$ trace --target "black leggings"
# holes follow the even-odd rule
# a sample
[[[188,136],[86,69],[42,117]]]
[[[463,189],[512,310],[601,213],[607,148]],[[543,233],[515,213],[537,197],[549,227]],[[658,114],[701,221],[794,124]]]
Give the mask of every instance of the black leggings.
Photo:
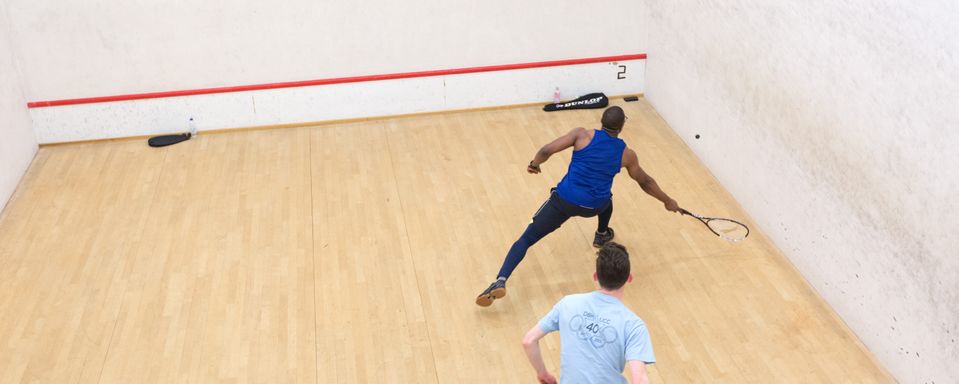
[[[604,232],[608,230],[608,226],[613,210],[612,200],[604,207],[593,209],[579,206],[568,202],[562,198],[554,191],[549,198],[534,215],[532,222],[510,249],[499,272],[497,277],[508,278],[525,256],[529,248],[541,239],[558,228],[571,217],[575,216],[584,217],[598,216],[598,223],[597,232]]]

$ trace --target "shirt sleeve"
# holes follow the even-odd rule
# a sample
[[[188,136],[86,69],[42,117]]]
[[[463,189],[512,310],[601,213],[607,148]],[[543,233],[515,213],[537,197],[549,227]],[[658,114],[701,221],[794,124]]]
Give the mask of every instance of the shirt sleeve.
[[[625,357],[627,361],[636,360],[645,362],[647,364],[655,363],[655,358],[652,345],[648,331],[645,325],[640,320],[631,324],[628,329],[626,339]]]
[[[550,312],[539,321],[539,327],[544,333],[548,333],[558,331],[559,329],[560,312],[563,305],[563,300],[556,303]]]

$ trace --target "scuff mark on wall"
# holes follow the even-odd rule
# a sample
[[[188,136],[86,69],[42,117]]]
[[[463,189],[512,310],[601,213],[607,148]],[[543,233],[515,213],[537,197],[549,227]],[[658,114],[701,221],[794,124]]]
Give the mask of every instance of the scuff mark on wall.
[[[707,132],[713,139],[690,146],[881,361],[903,382],[941,381],[959,375],[959,354],[948,331],[959,323],[959,258],[954,257],[959,238],[952,233],[959,224],[959,204],[954,203],[959,184],[959,149],[959,111],[953,105],[959,98],[959,87],[952,77],[959,72],[959,42],[951,36],[959,35],[959,5],[951,3],[916,4],[888,1],[864,1],[796,3],[767,3],[743,0],[720,3],[652,0],[646,96],[681,137]]]

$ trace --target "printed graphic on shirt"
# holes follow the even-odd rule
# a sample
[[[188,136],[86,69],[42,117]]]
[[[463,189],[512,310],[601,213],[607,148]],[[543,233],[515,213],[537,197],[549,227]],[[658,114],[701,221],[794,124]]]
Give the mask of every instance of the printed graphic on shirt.
[[[611,320],[603,317],[599,317],[588,311],[584,311],[581,315],[576,315],[571,318],[569,324],[570,329],[576,333],[579,339],[586,341],[595,348],[600,349],[606,345],[616,341],[618,333],[614,327],[610,326]]]

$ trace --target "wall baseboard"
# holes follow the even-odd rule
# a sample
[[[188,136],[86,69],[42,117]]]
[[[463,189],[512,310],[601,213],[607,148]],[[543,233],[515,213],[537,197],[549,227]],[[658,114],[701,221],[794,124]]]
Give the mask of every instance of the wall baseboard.
[[[435,111],[354,118],[320,121],[315,121],[268,125],[215,129],[203,131],[203,135],[231,133],[249,131],[255,131],[320,126],[361,122],[425,116],[454,113],[490,111],[542,106],[545,102],[519,104]],[[63,146],[139,140],[146,140],[156,135],[146,135],[121,137],[39,144],[39,147],[44,148]],[[628,96],[644,97],[644,93],[633,93],[620,95],[606,95],[611,99],[620,98]]]

